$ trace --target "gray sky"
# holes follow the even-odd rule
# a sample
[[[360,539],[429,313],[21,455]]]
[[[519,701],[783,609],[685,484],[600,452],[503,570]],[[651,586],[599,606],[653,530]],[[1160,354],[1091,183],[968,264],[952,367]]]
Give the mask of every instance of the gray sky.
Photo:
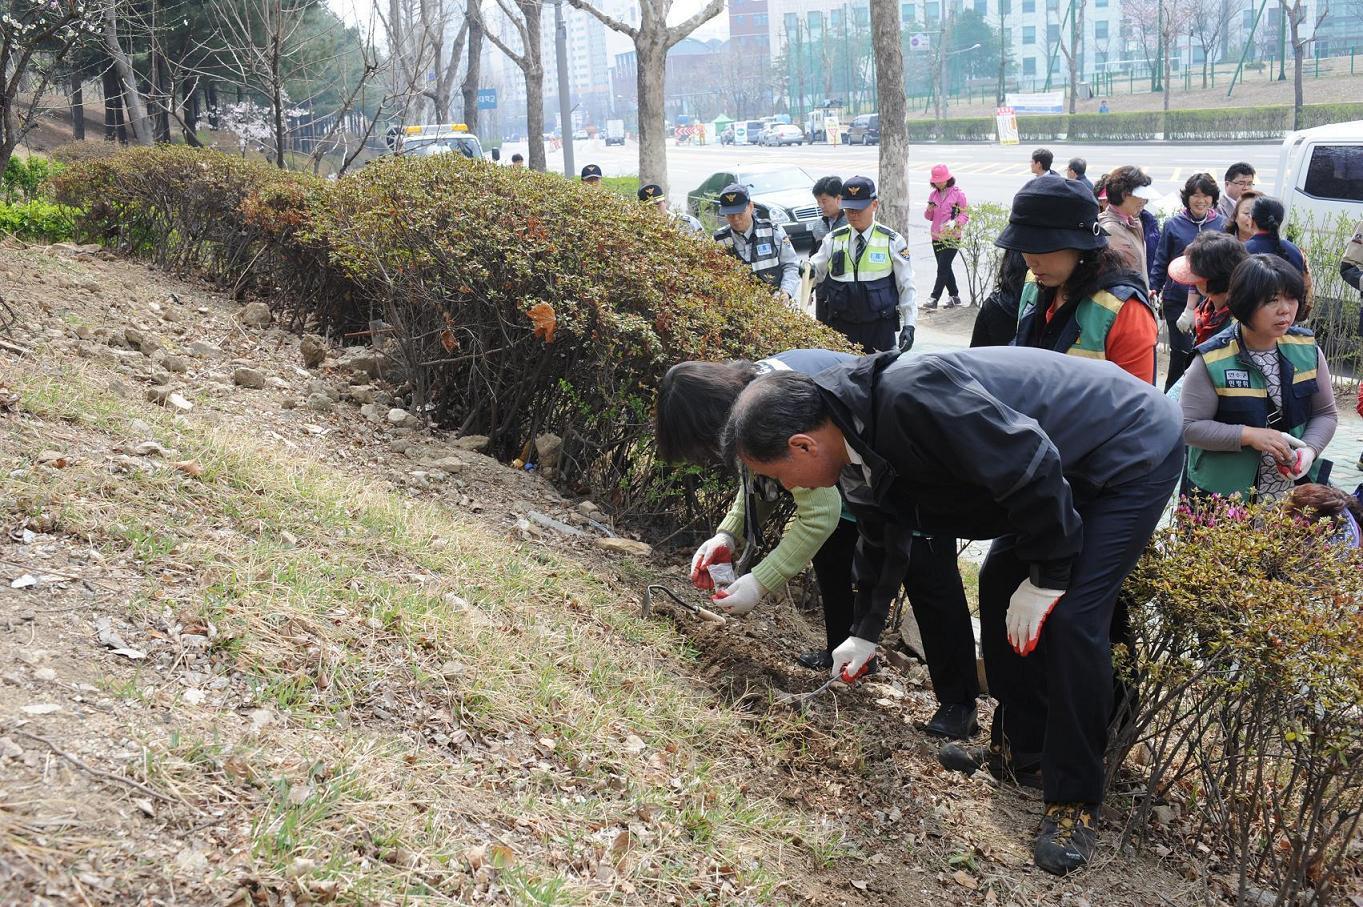
[[[328,0],[328,3],[336,13],[348,22],[359,24],[367,23],[371,15],[374,0]],[[726,13],[722,12],[693,33],[693,37],[703,39],[728,37],[728,21]],[[697,12],[705,6],[707,0],[674,0],[669,17],[669,21],[678,22]]]

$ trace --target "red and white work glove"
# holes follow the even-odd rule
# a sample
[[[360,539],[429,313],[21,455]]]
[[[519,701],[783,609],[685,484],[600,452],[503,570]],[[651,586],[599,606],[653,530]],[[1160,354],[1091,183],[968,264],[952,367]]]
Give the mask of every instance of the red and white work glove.
[[[761,601],[768,591],[750,572],[739,578],[725,589],[718,590],[711,600],[723,611],[734,616],[748,615]]]
[[[735,538],[729,532],[720,532],[700,546],[692,557],[690,580],[696,588],[704,590],[714,589],[714,583],[707,570],[711,564],[732,562],[736,544]]]
[[[1289,446],[1293,448],[1294,458],[1293,463],[1279,464],[1277,468],[1280,474],[1287,478],[1294,480],[1300,479],[1308,473],[1315,460],[1315,452],[1300,439],[1283,431],[1283,436]]]
[[[831,676],[836,677],[844,675],[855,678],[861,670],[876,654],[876,643],[857,637],[849,637],[831,652],[832,661]]]
[[[1021,656],[1026,656],[1036,648],[1045,621],[1063,595],[1065,591],[1040,588],[1028,580],[1022,582],[1011,597],[1005,620],[1010,645]]]

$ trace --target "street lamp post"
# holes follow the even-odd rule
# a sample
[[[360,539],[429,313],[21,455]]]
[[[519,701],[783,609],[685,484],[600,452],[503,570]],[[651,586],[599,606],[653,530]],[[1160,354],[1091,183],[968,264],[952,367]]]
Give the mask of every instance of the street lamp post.
[[[571,115],[571,103],[568,71],[566,26],[563,9],[564,0],[556,0],[556,23],[555,32],[560,120],[560,130],[562,134],[563,165],[565,176],[571,179],[574,175],[575,169]]]

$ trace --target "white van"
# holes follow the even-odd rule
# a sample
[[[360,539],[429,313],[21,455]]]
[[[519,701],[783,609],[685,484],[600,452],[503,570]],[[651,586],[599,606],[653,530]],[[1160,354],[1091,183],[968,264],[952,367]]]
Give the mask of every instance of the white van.
[[[1316,127],[1286,134],[1280,152],[1276,190],[1286,210],[1285,222],[1298,221],[1323,227],[1342,218],[1351,224],[1363,219],[1363,120]]]

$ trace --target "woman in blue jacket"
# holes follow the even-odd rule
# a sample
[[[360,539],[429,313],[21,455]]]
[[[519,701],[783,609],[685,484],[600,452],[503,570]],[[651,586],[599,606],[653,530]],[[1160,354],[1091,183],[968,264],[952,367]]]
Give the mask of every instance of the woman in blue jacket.
[[[1151,270],[1151,292],[1160,294],[1162,310],[1169,334],[1170,357],[1165,386],[1166,391],[1182,376],[1192,358],[1192,334],[1179,328],[1178,321],[1189,306],[1188,288],[1177,281],[1168,279],[1169,266],[1202,231],[1222,230],[1223,222],[1217,207],[1221,192],[1215,179],[1210,173],[1200,172],[1190,176],[1180,194],[1184,208],[1164,221]]]

